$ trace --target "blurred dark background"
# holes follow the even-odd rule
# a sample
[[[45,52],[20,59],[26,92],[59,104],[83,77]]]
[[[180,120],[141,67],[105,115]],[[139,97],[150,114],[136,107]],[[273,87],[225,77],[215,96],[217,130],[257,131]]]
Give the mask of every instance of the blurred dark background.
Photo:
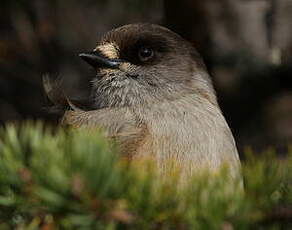
[[[285,153],[292,139],[292,0],[207,0],[203,1],[183,0],[179,1],[169,0],[126,0],[122,1],[112,0],[11,0],[1,0],[0,17],[0,122],[19,121],[26,119],[42,119],[56,124],[59,116],[49,114],[46,108],[49,104],[42,87],[42,74],[50,73],[54,76],[62,76],[64,89],[68,95],[86,97],[90,78],[95,75],[78,57],[78,52],[92,50],[101,35],[112,28],[135,22],[147,22],[161,24],[175,31],[194,44],[203,57],[211,74],[217,91],[219,103],[234,134],[240,150],[250,145],[256,152],[272,147],[280,153]]]

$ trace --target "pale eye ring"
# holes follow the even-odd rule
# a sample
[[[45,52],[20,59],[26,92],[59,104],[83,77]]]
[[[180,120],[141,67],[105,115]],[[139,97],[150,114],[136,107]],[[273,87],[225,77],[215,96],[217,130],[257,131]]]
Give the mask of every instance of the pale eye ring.
[[[139,50],[138,55],[140,60],[142,61],[146,61],[150,59],[154,56],[154,50],[152,48],[148,47],[141,47]]]

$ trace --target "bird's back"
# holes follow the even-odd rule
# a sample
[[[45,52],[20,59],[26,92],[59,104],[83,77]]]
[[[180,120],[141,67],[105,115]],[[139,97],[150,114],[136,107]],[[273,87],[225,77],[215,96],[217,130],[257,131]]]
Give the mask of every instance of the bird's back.
[[[154,105],[148,110],[144,108],[134,112],[138,119],[145,123],[144,138],[139,144],[140,145],[136,150],[135,157],[144,156],[154,156],[161,168],[165,164],[170,161],[176,162],[177,166],[181,168],[185,173],[190,174],[201,168],[204,169],[216,170],[221,168],[225,163],[229,168],[233,177],[239,174],[240,166],[237,150],[232,134],[218,106],[211,103],[206,99],[193,94],[171,102],[164,102]]]

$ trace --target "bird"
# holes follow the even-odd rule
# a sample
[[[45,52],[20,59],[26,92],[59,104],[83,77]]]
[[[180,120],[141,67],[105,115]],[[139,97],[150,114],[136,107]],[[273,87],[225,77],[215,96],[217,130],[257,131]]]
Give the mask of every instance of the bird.
[[[100,128],[106,137],[115,139],[120,147],[121,155],[132,161],[148,157],[155,160],[156,165],[163,171],[166,167],[167,162],[173,161],[181,170],[181,174],[187,177],[205,169],[216,172],[225,165],[228,167],[230,176],[235,179],[240,173],[240,161],[236,145],[231,131],[218,104],[216,94],[209,74],[201,57],[193,45],[171,30],[159,25],[146,23],[137,23],[122,26],[111,30],[103,35],[96,46],[92,51],[79,54],[80,58],[94,68],[95,75],[91,81],[89,100],[91,104],[90,109],[81,109],[68,100],[70,108],[65,111],[61,123],[77,128]],[[52,95],[52,91],[47,93]]]

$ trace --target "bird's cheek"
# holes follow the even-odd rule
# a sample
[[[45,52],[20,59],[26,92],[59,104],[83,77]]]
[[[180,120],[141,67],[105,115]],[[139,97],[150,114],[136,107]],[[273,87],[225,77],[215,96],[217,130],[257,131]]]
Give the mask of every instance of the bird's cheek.
[[[128,71],[133,70],[134,66],[128,62],[124,62],[120,64],[119,69],[124,72],[130,72]]]
[[[102,75],[100,76],[106,75],[115,74],[119,72],[126,72],[126,73],[134,70],[135,68],[135,66],[127,62],[123,62],[125,63],[121,63],[118,69],[104,68],[98,68],[96,69],[97,73],[97,75]]]
[[[99,68],[95,71],[97,71],[97,76],[99,76],[101,78],[112,75],[114,75],[119,71],[117,70],[116,70],[108,68]]]

